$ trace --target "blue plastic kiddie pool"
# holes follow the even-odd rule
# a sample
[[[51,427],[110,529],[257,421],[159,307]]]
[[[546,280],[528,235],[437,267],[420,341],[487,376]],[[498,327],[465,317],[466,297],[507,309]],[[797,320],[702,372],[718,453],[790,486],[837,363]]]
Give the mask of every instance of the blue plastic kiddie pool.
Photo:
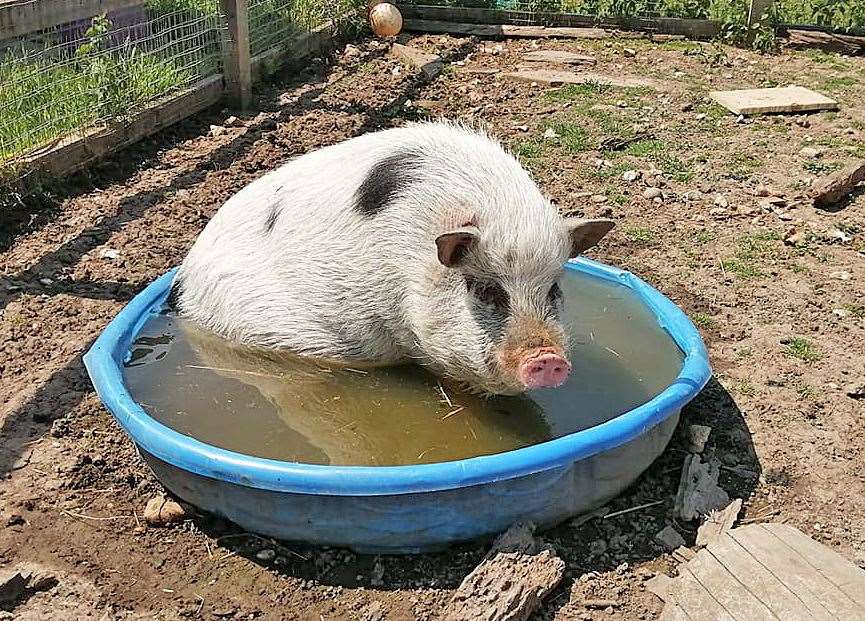
[[[287,540],[348,547],[363,553],[414,553],[440,549],[452,543],[493,535],[524,519],[544,528],[592,509],[620,493],[638,477],[665,448],[678,422],[680,411],[706,384],[711,374],[706,348],[693,324],[669,299],[630,273],[581,258],[569,263],[566,268],[625,286],[645,304],[685,355],[679,374],[667,388],[646,403],[596,426],[542,443],[502,453],[440,463],[399,466],[330,466],[278,461],[241,454],[201,442],[155,421],[136,403],[124,384],[123,363],[137,334],[152,314],[159,312],[169,292],[175,271],[163,275],[134,298],[107,327],[83,359],[99,397],[132,439],[162,484],[178,497],[202,509],[224,517],[250,531]]]

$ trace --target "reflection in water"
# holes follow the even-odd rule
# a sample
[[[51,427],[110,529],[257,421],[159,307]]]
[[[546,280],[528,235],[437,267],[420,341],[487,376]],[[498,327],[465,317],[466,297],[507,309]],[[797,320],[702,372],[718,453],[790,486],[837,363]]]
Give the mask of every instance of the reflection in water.
[[[153,315],[133,344],[124,371],[131,393],[150,415],[178,431],[211,444],[250,455],[297,462],[342,465],[399,465],[453,460],[511,450],[591,427],[646,401],[669,385],[681,366],[682,354],[645,308],[623,287],[567,270],[561,284],[566,299],[563,320],[571,336],[572,376],[563,387],[533,392],[521,397],[482,397],[462,391],[415,366],[368,369],[330,368],[293,355],[241,347],[198,329],[188,321],[169,314]]]

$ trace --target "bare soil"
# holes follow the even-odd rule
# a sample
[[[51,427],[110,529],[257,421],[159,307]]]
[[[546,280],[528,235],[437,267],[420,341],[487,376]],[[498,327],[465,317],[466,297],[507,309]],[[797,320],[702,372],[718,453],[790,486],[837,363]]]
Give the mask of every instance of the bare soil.
[[[698,423],[713,427],[705,454],[724,463],[721,483],[731,496],[745,498],[744,520],[785,520],[865,566],[865,401],[847,395],[865,382],[865,196],[861,190],[832,211],[814,210],[806,196],[811,179],[865,156],[865,59],[797,50],[769,56],[709,44],[602,41],[490,41],[442,36],[416,36],[409,43],[446,56],[445,72],[430,83],[389,56],[385,44],[368,39],[311,64],[299,73],[278,75],[260,90],[252,114],[214,109],[156,136],[61,184],[49,207],[0,215],[0,561],[0,571],[29,568],[53,575],[58,584],[27,592],[1,618],[23,619],[432,619],[487,550],[484,543],[460,546],[441,554],[413,557],[373,557],[260,539],[206,514],[167,528],[147,527],[140,518],[147,501],[161,490],[130,442],[100,404],[81,365],[81,355],[122,305],[162,272],[179,263],[195,237],[221,203],[251,180],[294,156],[348,137],[431,115],[482,122],[512,147],[563,211],[611,216],[621,224],[591,255],[639,274],[681,305],[700,326],[710,350],[716,377],[683,416],[683,425]],[[693,545],[696,525],[673,521],[672,504],[686,450],[679,435],[646,474],[609,507],[612,512],[659,500],[663,503],[616,517],[560,526],[542,535],[568,564],[564,582],[546,601],[538,619],[654,619],[662,604],[643,588],[644,580],[675,565],[653,535],[670,524]],[[597,57],[596,72],[653,79],[658,89],[602,89],[593,85],[556,89],[505,79],[495,71],[514,69],[530,49],[568,50]],[[708,89],[791,84],[809,85],[840,100],[840,112],[739,119],[707,103]],[[600,139],[632,137],[636,131],[647,137],[618,151],[598,151]],[[661,190],[658,200],[644,198],[647,179]],[[632,182],[622,179],[626,171],[654,171]],[[587,607],[588,600],[611,600],[607,608]],[[222,126],[232,113],[241,117],[239,126]],[[767,193],[783,199],[764,206]]]

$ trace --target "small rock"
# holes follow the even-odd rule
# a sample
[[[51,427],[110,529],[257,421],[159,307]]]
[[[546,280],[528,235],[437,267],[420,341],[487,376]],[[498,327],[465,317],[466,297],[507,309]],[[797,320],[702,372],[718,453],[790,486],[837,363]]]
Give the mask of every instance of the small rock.
[[[856,132],[855,128],[851,127],[846,127],[848,128],[845,128],[844,132],[849,135],[854,135],[857,133]]]
[[[836,308],[832,311],[833,315],[834,315],[840,318],[845,318],[849,316],[849,312],[847,310],[840,308]]]
[[[821,151],[819,149],[812,147],[804,147],[799,151],[799,155],[804,157],[813,159],[818,157],[821,155]]]
[[[8,527],[23,525],[26,523],[24,518],[18,514],[11,514],[7,519],[5,525]]]
[[[806,128],[810,127],[810,122],[807,118],[803,117],[801,117],[796,119],[795,124],[801,127]]]
[[[689,452],[696,453],[702,453],[712,430],[712,427],[701,425],[689,425],[686,435],[687,447],[686,447]]]
[[[594,203],[603,203],[607,201],[608,197],[604,195],[600,194],[596,194],[591,197],[591,201]]]
[[[682,198],[688,202],[693,202],[698,201],[702,199],[702,193],[698,190],[692,190],[683,194]]]
[[[559,136],[553,128],[549,128],[544,132],[543,137],[546,139],[554,139],[559,138]]]
[[[361,53],[359,49],[353,45],[347,44],[344,50],[344,55],[348,57],[352,57],[357,56]]]
[[[663,204],[663,200],[662,197],[655,197],[652,202],[657,205],[661,205]]]
[[[642,196],[647,199],[651,200],[652,199],[661,197],[662,193],[660,189],[655,187],[648,187],[642,192]]]
[[[229,127],[236,127],[244,125],[237,116],[230,116],[224,121],[224,126]]]
[[[797,231],[794,229],[792,229],[786,233],[783,240],[786,245],[793,246],[801,246],[806,244],[808,238],[807,234],[803,231]]]
[[[256,558],[261,561],[266,562],[270,562],[274,560],[276,556],[276,552],[274,550],[265,548],[256,553]]]
[[[53,280],[49,278],[40,278],[39,281],[42,285],[48,286],[52,284],[53,284]]]
[[[411,99],[407,99],[404,103],[404,107],[407,108],[412,108],[413,104],[413,102]]]
[[[226,128],[222,126],[216,125],[211,125],[209,130],[209,134],[214,137],[222,135],[226,133]]]
[[[188,517],[187,511],[178,503],[163,496],[157,496],[149,500],[144,510],[143,516],[146,522],[151,525],[160,526],[166,525],[182,521]]]
[[[527,125],[516,125],[515,128],[516,129],[522,132],[527,132],[529,128],[528,127]]]
[[[759,185],[755,190],[755,195],[759,197],[767,197],[771,195],[771,192],[768,186],[763,185]]]
[[[99,258],[110,260],[117,260],[120,256],[120,252],[115,249],[106,247],[101,249],[98,254]]]
[[[727,208],[729,205],[729,201],[724,195],[718,194],[714,200],[714,205],[723,208]]]
[[[626,57],[631,58],[635,57],[637,53],[635,49],[629,48],[624,48],[623,51],[623,55]]]
[[[681,535],[671,526],[668,525],[655,535],[655,540],[671,551],[685,545],[685,541]]]
[[[852,237],[839,229],[831,229],[826,233],[825,237],[828,241],[846,243],[851,241]]]
[[[831,278],[843,281],[848,281],[852,278],[852,274],[850,272],[841,270],[843,271],[835,271],[830,273],[829,276]]]
[[[846,394],[847,396],[857,400],[861,399],[865,399],[865,383],[849,386],[846,390]]]
[[[689,103],[682,104],[681,108],[679,109],[683,112],[688,112],[692,110],[693,110],[693,103],[687,102]]]
[[[69,420],[65,418],[61,418],[53,421],[50,432],[51,436],[57,438],[66,436],[70,433],[70,429]]]
[[[627,170],[622,175],[622,179],[627,182],[633,182],[638,179],[640,175],[639,171],[635,170]]]

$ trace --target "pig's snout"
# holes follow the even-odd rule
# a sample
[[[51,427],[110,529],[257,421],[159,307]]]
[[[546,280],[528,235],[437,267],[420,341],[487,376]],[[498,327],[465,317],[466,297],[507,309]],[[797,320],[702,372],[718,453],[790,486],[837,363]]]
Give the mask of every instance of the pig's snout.
[[[518,370],[519,379],[528,390],[561,386],[568,378],[571,368],[570,363],[562,356],[547,348],[534,351],[521,360]]]

